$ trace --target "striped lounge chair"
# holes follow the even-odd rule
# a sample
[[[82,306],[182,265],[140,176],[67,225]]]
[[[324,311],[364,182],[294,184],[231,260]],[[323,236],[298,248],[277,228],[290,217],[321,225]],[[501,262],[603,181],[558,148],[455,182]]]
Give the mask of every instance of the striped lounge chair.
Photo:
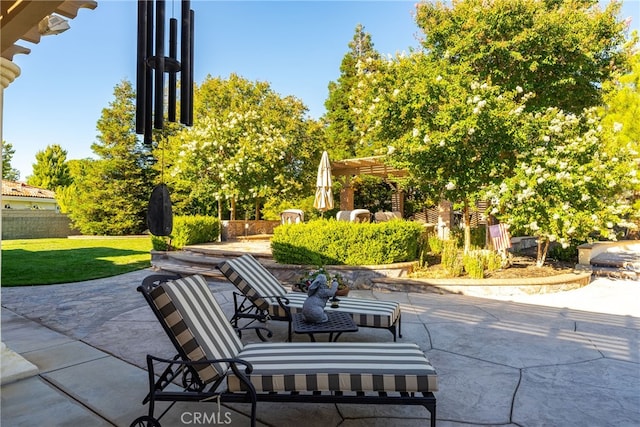
[[[240,293],[234,293],[235,312],[231,320],[232,324],[237,327],[239,318],[252,319],[261,321],[272,320],[281,320],[289,322],[288,337],[291,342],[292,328],[292,315],[302,311],[302,306],[308,295],[297,292],[288,292],[272,274],[250,254],[245,254],[240,257],[227,260],[218,265],[218,269],[236,286]],[[388,329],[392,334],[395,342],[397,334],[401,339],[401,315],[400,306],[398,302],[358,298],[340,297],[339,308],[331,308],[328,303],[326,311],[334,310],[348,312],[359,327],[371,327]]]
[[[251,425],[255,427],[258,402],[339,403],[417,405],[424,406],[430,414],[430,426],[435,427],[437,378],[436,372],[420,348],[412,343],[329,343],[323,342],[243,344],[212,294],[204,277],[196,275],[167,281],[149,281],[138,287],[175,347],[178,354],[170,359],[147,355],[150,391],[143,403],[149,403],[148,414],[138,418],[131,424],[137,426],[158,426],[164,412],[156,419],[154,413],[156,403],[184,401],[195,402],[243,402],[251,405]]]

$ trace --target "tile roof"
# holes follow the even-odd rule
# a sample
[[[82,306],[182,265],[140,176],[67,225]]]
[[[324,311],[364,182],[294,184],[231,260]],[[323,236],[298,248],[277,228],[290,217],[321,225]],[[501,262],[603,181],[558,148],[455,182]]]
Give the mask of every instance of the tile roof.
[[[8,196],[29,197],[47,199],[55,199],[55,193],[52,191],[28,185],[24,183],[11,181],[7,180],[2,180],[2,196]]]

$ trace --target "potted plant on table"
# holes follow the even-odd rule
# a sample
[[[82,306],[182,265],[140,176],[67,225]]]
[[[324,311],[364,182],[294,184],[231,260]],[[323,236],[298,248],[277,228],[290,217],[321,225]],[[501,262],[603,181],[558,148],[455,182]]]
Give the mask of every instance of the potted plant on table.
[[[303,275],[297,283],[293,285],[292,290],[300,292],[307,292],[309,286],[319,274],[324,274],[327,278],[327,282],[332,283],[335,279],[338,283],[338,287],[335,296],[344,296],[348,295],[350,289],[347,282],[341,274],[331,274],[322,266],[317,269],[310,271]]]

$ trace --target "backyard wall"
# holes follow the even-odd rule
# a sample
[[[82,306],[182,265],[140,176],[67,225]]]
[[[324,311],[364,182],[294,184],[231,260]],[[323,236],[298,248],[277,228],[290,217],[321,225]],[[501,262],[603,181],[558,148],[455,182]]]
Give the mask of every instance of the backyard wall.
[[[222,222],[221,236],[223,241],[230,240],[234,240],[246,236],[262,235],[266,234],[268,235],[273,234],[274,228],[280,225],[280,221],[276,221],[258,220],[260,221],[251,220],[247,221],[243,220],[223,220]]]
[[[65,238],[70,235],[76,235],[80,232],[71,229],[69,218],[65,215],[55,211],[47,210],[20,210],[2,209],[2,240],[19,239],[44,238]]]

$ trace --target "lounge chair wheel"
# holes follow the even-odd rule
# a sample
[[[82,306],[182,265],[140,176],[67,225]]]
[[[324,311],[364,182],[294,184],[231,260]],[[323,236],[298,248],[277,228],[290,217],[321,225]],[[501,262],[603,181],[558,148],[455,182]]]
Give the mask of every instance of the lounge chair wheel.
[[[140,417],[133,421],[130,427],[159,427],[161,426],[159,422],[154,418],[150,416],[146,415]]]

